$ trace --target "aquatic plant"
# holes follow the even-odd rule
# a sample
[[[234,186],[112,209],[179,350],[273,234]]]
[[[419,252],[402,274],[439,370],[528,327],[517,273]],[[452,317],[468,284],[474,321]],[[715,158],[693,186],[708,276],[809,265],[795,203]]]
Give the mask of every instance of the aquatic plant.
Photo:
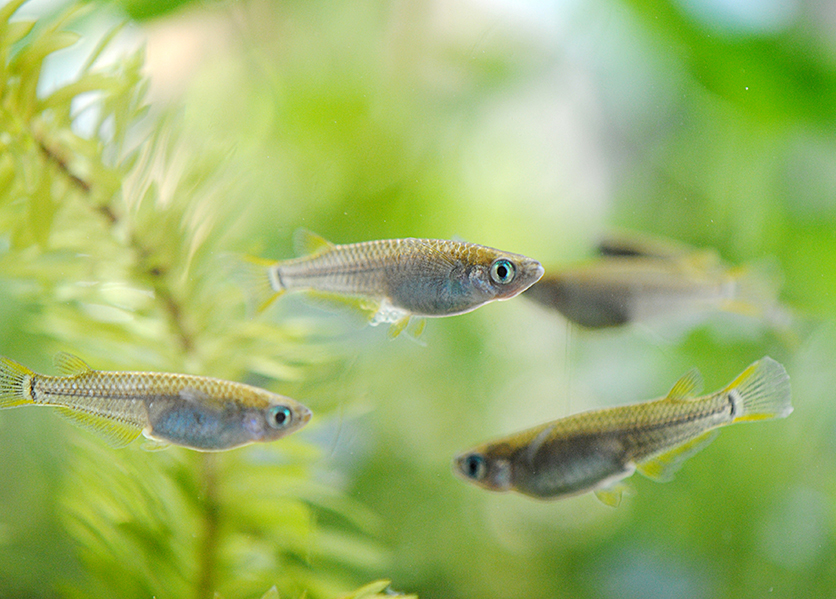
[[[180,371],[254,382],[269,387],[301,381],[334,367],[338,360],[308,322],[245,318],[241,295],[227,281],[225,243],[247,233],[235,216],[245,207],[240,165],[230,151],[207,148],[203,140],[183,137],[176,114],[152,114],[144,101],[147,83],[142,74],[142,48],[104,59],[125,28],[117,25],[101,38],[70,81],[50,88],[49,64],[82,38],[71,28],[90,14],[90,8],[70,7],[54,18],[27,20],[14,18],[24,0],[14,0],[0,8],[0,295],[5,302],[4,352],[34,352],[34,364],[60,349],[73,350],[98,368]],[[65,567],[38,569],[44,550],[38,543],[20,547],[0,567],[0,594],[143,597],[256,597],[275,584],[265,596],[327,597],[346,590],[352,576],[384,558],[374,539],[375,518],[363,507],[317,479],[318,446],[299,437],[262,447],[210,455],[175,448],[151,453],[135,445],[113,451],[89,434],[27,414],[26,422],[10,412],[3,432],[29,453],[12,449],[4,467],[16,472],[18,500],[38,516],[2,523],[4,540],[50,529],[43,542]],[[50,462],[55,479],[45,496],[40,496],[38,467]],[[387,584],[361,588],[353,597],[375,597]],[[2,576],[29,568],[32,576]],[[11,547],[0,539],[4,556]]]

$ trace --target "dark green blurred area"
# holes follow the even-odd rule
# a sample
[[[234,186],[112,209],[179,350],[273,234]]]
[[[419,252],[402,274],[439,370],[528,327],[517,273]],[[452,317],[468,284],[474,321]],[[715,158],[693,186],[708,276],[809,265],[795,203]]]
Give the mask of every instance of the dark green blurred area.
[[[152,101],[183,107],[187,130],[200,144],[229,148],[244,165],[249,205],[240,216],[245,241],[230,249],[277,259],[290,256],[293,231],[302,226],[342,243],[389,237],[457,237],[539,258],[547,267],[584,259],[603,230],[625,227],[716,249],[733,265],[775,257],[785,278],[781,299],[796,316],[791,335],[742,316],[717,313],[692,326],[638,327],[597,333],[569,329],[561,318],[519,298],[455,318],[430,320],[419,344],[403,337],[391,342],[382,328],[345,328],[337,345],[348,366],[339,376],[300,385],[334,427],[323,469],[346,481],[351,497],[380,518],[382,541],[393,553],[386,566],[368,566],[366,578],[393,578],[393,587],[425,598],[612,597],[661,598],[826,597],[836,586],[836,165],[836,10],[826,3],[792,2],[767,23],[754,17],[778,4],[748,5],[733,19],[719,0],[696,11],[687,2],[383,2],[116,2],[147,37]],[[634,476],[637,492],[614,511],[588,495],[552,503],[485,492],[452,477],[450,459],[474,444],[581,410],[661,396],[689,367],[700,367],[708,390],[718,389],[763,354],[784,363],[791,376],[795,411],[787,420],[730,427],[665,485]],[[61,464],[63,434],[81,434],[36,409],[0,413],[5,485],[0,485],[0,595],[49,597],[56,589],[41,582],[84,579],[52,494],[67,474]],[[6,290],[0,290],[3,352],[44,371],[50,368],[36,332],[15,329],[34,316]],[[347,320],[288,298],[261,318],[280,318],[298,310],[341,325]]]

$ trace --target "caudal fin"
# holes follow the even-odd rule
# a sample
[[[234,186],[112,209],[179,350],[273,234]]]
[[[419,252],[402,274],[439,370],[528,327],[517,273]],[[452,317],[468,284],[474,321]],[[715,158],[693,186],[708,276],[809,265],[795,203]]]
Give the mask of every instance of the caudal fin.
[[[729,272],[734,281],[734,289],[724,306],[726,310],[758,318],[767,318],[779,306],[778,297],[783,281],[783,276],[779,265],[775,259],[766,258],[753,263],[731,269]]]
[[[0,357],[0,409],[14,407],[22,405],[34,403],[31,398],[28,392],[28,384],[34,374],[32,371],[20,364],[8,358]]]
[[[238,278],[245,289],[249,307],[257,312],[262,312],[276,299],[285,292],[278,277],[274,276],[272,268],[277,262],[249,256],[242,256],[237,262],[235,270]]]
[[[734,422],[759,420],[773,418],[782,418],[788,416],[792,411],[789,377],[784,367],[770,357],[765,357],[751,365],[722,391],[729,394],[735,408]]]

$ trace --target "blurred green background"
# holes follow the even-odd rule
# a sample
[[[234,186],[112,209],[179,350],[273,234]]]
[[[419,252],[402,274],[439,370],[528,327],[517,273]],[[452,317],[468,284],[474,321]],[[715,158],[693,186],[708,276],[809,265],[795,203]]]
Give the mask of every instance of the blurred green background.
[[[523,298],[489,305],[467,315],[429,321],[420,344],[318,309],[297,297],[285,298],[259,318],[274,321],[304,316],[334,329],[327,342],[340,364],[273,388],[304,399],[323,420],[299,435],[322,449],[312,468],[325,487],[338,487],[376,523],[369,534],[387,558],[359,560],[349,568],[353,582],[391,577],[394,588],[428,598],[613,597],[658,598],[828,597],[836,590],[836,126],[836,7],[824,1],[682,0],[678,2],[491,0],[272,2],[266,0],[157,2],[128,0],[100,6],[79,25],[81,34],[94,37],[122,17],[132,21],[120,38],[126,45],[145,44],[152,111],[177,107],[190,145],[228,152],[241,168],[239,197],[213,200],[235,203],[238,236],[219,249],[278,259],[291,256],[293,231],[303,226],[339,243],[394,237],[458,238],[536,257],[549,267],[584,259],[604,230],[625,227],[716,249],[733,265],[773,256],[784,274],[781,299],[797,317],[793,336],[739,315],[715,314],[686,326],[581,331]],[[554,502],[484,492],[451,476],[451,456],[483,441],[588,408],[627,403],[662,395],[691,366],[701,368],[709,391],[720,387],[763,354],[785,363],[791,377],[795,410],[790,419],[729,428],[665,485],[634,476],[637,492],[613,511],[588,495]],[[49,598],[91,574],[77,555],[60,490],[82,465],[65,461],[65,444],[86,434],[34,409],[1,413],[0,595]],[[0,310],[2,353],[48,371],[49,349],[26,326],[27,306],[7,289]],[[142,589],[171,597],[152,580]],[[329,562],[312,560],[309,569],[328,569]],[[108,457],[86,468],[107,469]]]

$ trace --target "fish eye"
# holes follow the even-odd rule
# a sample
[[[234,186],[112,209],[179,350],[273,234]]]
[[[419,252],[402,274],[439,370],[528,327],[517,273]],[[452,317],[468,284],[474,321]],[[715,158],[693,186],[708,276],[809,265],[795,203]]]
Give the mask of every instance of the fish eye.
[[[476,454],[472,454],[465,458],[462,463],[464,474],[470,478],[476,480],[480,480],[484,478],[487,472],[487,464],[485,459],[482,455]]]
[[[287,426],[291,423],[292,415],[290,408],[281,405],[279,406],[273,406],[268,413],[268,423],[274,428],[282,428]]]
[[[515,277],[516,271],[514,264],[508,259],[503,258],[495,261],[492,265],[490,271],[490,276],[493,281],[498,284],[507,284],[513,281]]]

